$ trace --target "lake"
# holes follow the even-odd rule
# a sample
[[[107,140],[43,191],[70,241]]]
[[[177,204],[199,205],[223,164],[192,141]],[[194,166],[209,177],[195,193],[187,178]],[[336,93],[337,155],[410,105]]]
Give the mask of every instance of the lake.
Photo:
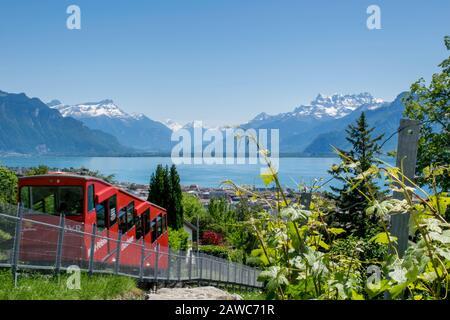
[[[107,175],[114,174],[117,181],[147,184],[152,173],[158,164],[171,165],[172,161],[170,157],[73,157],[5,156],[0,158],[0,166],[19,167],[28,167],[40,165],[46,165],[52,168],[85,167],[91,170],[97,170]],[[177,165],[182,185],[188,185],[195,184],[206,187],[218,187],[222,181],[230,179],[236,183],[259,186],[264,186],[260,176],[260,170],[264,165],[203,165]],[[315,178],[329,179],[327,171],[331,165],[340,161],[336,158],[280,158],[279,175],[281,183],[285,186],[294,188],[299,184],[311,185]]]

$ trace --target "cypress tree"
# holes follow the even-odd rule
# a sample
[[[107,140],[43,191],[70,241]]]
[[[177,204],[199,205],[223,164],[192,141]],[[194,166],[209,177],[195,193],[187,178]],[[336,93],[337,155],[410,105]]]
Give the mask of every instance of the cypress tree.
[[[173,224],[174,229],[179,229],[183,227],[183,219],[184,221],[183,215],[182,196],[182,192],[180,182],[180,178],[175,165],[172,165],[170,169],[170,178],[171,196],[171,200],[170,207],[174,214],[174,226]]]
[[[176,230],[183,227],[183,217],[182,194],[180,183],[180,179],[174,164],[169,170],[168,166],[163,167],[160,163],[157,167],[155,172],[151,176],[149,187],[148,201],[149,201],[166,209],[168,217],[168,226]]]
[[[168,204],[167,197],[168,197],[166,192],[167,186],[167,172],[165,168],[160,164],[159,164],[154,172],[151,176],[149,187],[149,191],[148,200],[153,203],[166,209]]]
[[[361,182],[357,177],[369,169],[376,162],[375,156],[380,153],[380,147],[378,142],[382,139],[383,135],[372,138],[371,134],[375,128],[369,128],[364,112],[363,112],[354,124],[349,125],[346,131],[347,135],[346,139],[351,145],[351,151],[346,151],[340,150],[341,165],[334,165],[329,173],[342,183],[341,187],[331,187],[333,193],[328,195],[335,200],[336,206],[336,210],[331,215],[332,222],[359,236],[364,236],[374,221],[369,221],[366,215],[365,211],[369,201],[364,195],[369,196],[379,194],[379,189],[373,180],[373,176],[369,175]],[[353,187],[359,182],[358,187]]]

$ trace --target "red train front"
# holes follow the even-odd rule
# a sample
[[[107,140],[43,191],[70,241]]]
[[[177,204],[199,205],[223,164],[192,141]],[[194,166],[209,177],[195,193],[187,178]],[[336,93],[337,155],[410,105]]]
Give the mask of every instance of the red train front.
[[[95,270],[117,266],[117,259],[120,259],[120,268],[126,268],[128,273],[132,270],[138,270],[143,262],[148,273],[154,266],[156,248],[160,252],[158,268],[163,269],[167,267],[167,261],[168,239],[166,210],[97,178],[61,173],[52,173],[47,175],[24,177],[19,179],[19,201],[27,209],[23,226],[20,259],[23,263],[52,265],[58,254],[58,241],[61,237],[61,233],[54,225],[59,225],[61,216],[65,217],[64,235],[60,254],[63,267],[74,264],[84,268],[89,261],[91,248],[95,249],[93,260],[96,265]],[[119,255],[117,249],[119,234],[121,234],[121,249]],[[141,250],[144,243],[146,250]],[[93,237],[94,226],[96,231]]]

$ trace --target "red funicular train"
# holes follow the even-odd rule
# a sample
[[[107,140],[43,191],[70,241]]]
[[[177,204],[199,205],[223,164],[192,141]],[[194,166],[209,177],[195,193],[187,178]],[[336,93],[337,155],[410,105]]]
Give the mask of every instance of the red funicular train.
[[[93,259],[97,265],[108,266],[113,266],[116,262],[119,233],[121,234],[120,266],[136,269],[142,262],[142,244],[145,244],[145,267],[153,268],[155,255],[150,253],[158,249],[162,253],[167,250],[168,245],[167,218],[166,210],[97,178],[56,172],[45,175],[25,177],[19,179],[19,201],[25,208],[25,217],[28,221],[32,220],[38,222],[33,225],[24,223],[22,235],[20,260],[31,263],[46,261],[50,262],[55,260],[57,243],[60,236],[57,228],[46,227],[44,226],[58,224],[62,215],[66,218],[65,225],[66,230],[62,247],[62,261],[67,263],[84,265],[89,261],[91,247],[95,248]],[[163,255],[158,258],[158,267],[163,270],[167,264],[167,258]],[[96,226],[96,237],[91,236]],[[94,245],[90,242],[95,239]]]

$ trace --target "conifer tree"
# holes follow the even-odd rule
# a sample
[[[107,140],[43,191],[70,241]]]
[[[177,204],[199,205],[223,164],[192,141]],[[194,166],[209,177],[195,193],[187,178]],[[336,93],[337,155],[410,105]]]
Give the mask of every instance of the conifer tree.
[[[172,225],[174,229],[179,229],[183,227],[183,215],[182,196],[182,192],[180,183],[180,179],[175,165],[171,165],[169,176],[171,192],[170,193],[171,197],[169,207],[170,210],[175,213]]]
[[[158,165],[155,172],[152,175],[150,179],[148,201],[149,201],[166,209],[168,217],[168,226],[176,230],[182,228],[183,222],[182,193],[180,183],[180,179],[175,166],[173,164],[171,168],[167,166]]]
[[[329,196],[336,201],[336,210],[331,216],[333,222],[344,228],[349,232],[363,237],[371,224],[365,212],[369,200],[363,195],[374,195],[379,194],[379,189],[373,180],[372,175],[368,175],[361,179],[363,173],[370,169],[376,161],[375,157],[381,151],[378,142],[382,139],[383,135],[372,138],[371,134],[375,128],[369,128],[364,112],[363,112],[354,124],[349,125],[346,131],[347,135],[346,139],[351,145],[351,151],[338,150],[342,163],[339,165],[334,165],[329,173],[342,183],[341,187],[331,186],[333,193]]]

